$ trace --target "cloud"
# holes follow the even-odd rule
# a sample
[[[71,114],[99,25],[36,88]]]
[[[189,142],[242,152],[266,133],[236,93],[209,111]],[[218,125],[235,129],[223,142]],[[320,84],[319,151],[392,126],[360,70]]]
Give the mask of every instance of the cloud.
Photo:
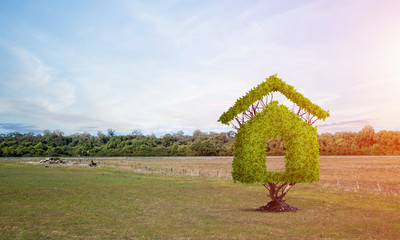
[[[4,132],[12,132],[29,133],[27,132],[39,133],[43,131],[40,125],[32,125],[21,123],[0,123],[0,130],[1,130]]]
[[[370,125],[371,121],[372,120],[367,119],[363,119],[361,120],[357,120],[338,122],[334,123],[324,124],[318,125],[318,130],[326,132],[335,132],[352,130],[361,129],[366,125]]]
[[[47,107],[50,111],[54,111],[63,107],[71,105],[76,102],[75,93],[75,88],[68,80],[58,77],[56,71],[51,67],[45,64],[41,59],[22,47],[12,44],[2,45],[13,54],[13,56],[18,63],[15,67],[19,69],[19,70],[16,76],[9,76],[4,79],[0,80],[2,84],[6,86],[8,90],[5,95],[11,98],[25,98],[32,102],[36,102],[41,105]]]

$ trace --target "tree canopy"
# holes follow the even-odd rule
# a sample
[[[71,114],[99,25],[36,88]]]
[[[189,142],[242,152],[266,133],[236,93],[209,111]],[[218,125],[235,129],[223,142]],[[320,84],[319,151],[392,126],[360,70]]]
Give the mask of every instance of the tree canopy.
[[[218,121],[222,123],[226,124],[235,119],[238,126],[231,122],[234,128],[238,129],[234,149],[234,155],[232,176],[235,181],[239,181],[245,183],[264,182],[271,183],[287,183],[294,184],[298,182],[311,182],[319,180],[319,148],[317,138],[317,130],[311,126],[316,120],[320,119],[324,120],[329,116],[329,112],[324,110],[320,107],[312,102],[294,89],[294,87],[286,83],[275,75],[272,75],[264,81],[239,98],[231,108],[222,114]],[[277,138],[282,137],[286,141],[285,162],[285,172],[274,172],[266,169],[266,142],[268,138]],[[297,105],[298,111],[293,107],[292,111],[285,106],[268,98],[268,95],[276,91],[280,92],[295,104]],[[267,96],[265,100],[263,98]]]
[[[292,186],[298,183],[319,181],[319,148],[317,138],[317,129],[311,126],[318,119],[324,120],[329,116],[329,112],[324,110],[295,90],[293,86],[289,85],[280,79],[276,75],[272,75],[240,98],[236,102],[228,111],[223,113],[218,121],[225,124],[235,119],[235,123],[230,122],[234,128],[238,129],[235,137],[236,141],[234,145],[234,156],[232,166],[232,180],[244,183],[261,182],[269,191],[272,201],[262,208],[268,211],[292,211],[297,209],[286,204],[283,199]],[[286,147],[285,156],[285,171],[279,172],[268,170],[266,166],[266,141],[270,138],[279,138],[284,138]],[[292,111],[286,106],[272,100],[272,92],[280,92],[290,100],[297,105],[298,111],[293,107]],[[267,95],[271,95],[270,100]]]

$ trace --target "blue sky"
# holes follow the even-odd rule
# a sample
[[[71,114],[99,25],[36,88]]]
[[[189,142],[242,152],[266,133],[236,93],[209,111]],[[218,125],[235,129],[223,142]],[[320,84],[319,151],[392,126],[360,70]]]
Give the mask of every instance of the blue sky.
[[[359,0],[349,1],[184,1],[13,1],[3,0],[0,4],[0,132],[7,133],[13,131],[41,133],[44,129],[60,129],[66,133],[106,131],[110,127],[122,135],[138,129],[147,134],[161,135],[182,130],[188,135],[195,129],[220,132],[232,129],[217,122],[220,115],[234,104],[235,100],[274,73],[315,103],[330,111],[331,117],[324,121],[316,121],[319,132],[358,131],[368,124],[379,130],[400,130],[400,107],[397,100],[400,91],[400,2]]]

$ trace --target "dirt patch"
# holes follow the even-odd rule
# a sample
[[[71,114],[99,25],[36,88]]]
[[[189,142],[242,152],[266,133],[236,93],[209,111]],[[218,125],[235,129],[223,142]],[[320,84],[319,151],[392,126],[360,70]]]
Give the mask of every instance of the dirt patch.
[[[268,203],[268,204],[257,209],[257,211],[268,212],[292,212],[302,210],[300,209],[289,205],[283,200],[279,200],[281,201],[272,201]]]
[[[25,163],[36,164],[42,164],[46,166],[44,167],[55,166],[64,166],[68,167],[73,166],[82,166],[95,167],[99,164],[91,160],[89,163],[85,162],[87,163],[80,162],[70,161],[56,157],[55,158],[51,157],[49,158],[44,159],[46,160],[41,160],[38,162],[27,162]]]
[[[52,158],[47,158],[44,160],[40,160],[40,162],[38,163],[45,164],[68,164],[68,161],[58,158],[54,158],[50,157]]]

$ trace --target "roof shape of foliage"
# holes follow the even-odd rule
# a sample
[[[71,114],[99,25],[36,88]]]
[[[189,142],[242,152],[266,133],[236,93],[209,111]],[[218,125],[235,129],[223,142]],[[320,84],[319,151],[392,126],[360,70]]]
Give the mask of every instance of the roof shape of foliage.
[[[281,79],[277,77],[277,74],[271,76],[257,86],[252,89],[248,92],[242,97],[238,99],[232,107],[221,115],[218,121],[229,126],[229,122],[233,120],[237,115],[246,111],[250,107],[257,101],[261,99],[265,96],[273,92],[277,91],[281,93],[298,106],[319,119],[325,120],[329,115],[329,111],[325,111],[319,106],[311,102],[308,98],[304,97],[301,93],[297,92],[294,87],[288,84]]]

